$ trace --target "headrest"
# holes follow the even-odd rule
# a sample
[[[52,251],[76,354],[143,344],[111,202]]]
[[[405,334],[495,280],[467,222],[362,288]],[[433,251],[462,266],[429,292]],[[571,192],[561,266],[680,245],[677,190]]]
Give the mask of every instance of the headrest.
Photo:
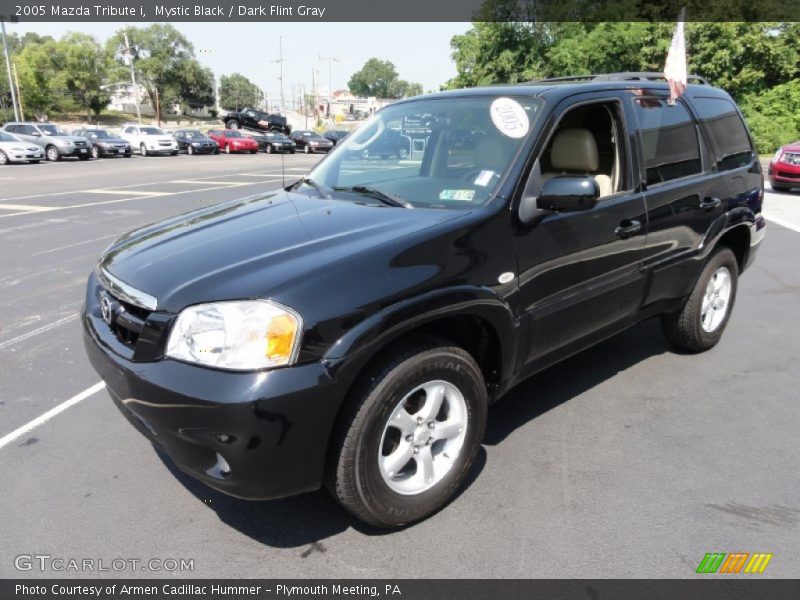
[[[551,164],[554,169],[561,170],[589,172],[598,171],[599,161],[597,145],[594,136],[589,130],[582,128],[572,128],[560,131],[555,137],[552,146],[550,157]]]

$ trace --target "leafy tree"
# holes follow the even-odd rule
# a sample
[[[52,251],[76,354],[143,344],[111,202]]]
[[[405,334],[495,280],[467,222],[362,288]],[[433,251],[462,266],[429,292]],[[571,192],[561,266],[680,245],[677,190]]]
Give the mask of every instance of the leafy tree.
[[[257,106],[263,97],[263,94],[259,87],[242,74],[238,73],[234,73],[228,76],[223,75],[220,79],[219,95],[221,107],[228,110],[233,110],[249,106]]]
[[[39,118],[49,110],[61,110],[67,103],[68,98],[63,94],[57,91],[61,89],[62,77],[62,71],[59,65],[59,56],[60,50],[58,42],[51,39],[39,44],[27,45],[16,58],[16,63],[20,89],[26,114],[34,113]]]
[[[88,120],[92,114],[98,115],[108,104],[110,95],[100,88],[107,81],[111,64],[110,58],[104,50],[92,36],[80,33],[69,33],[57,43],[56,61],[61,72],[59,80],[63,81],[66,91],[70,93],[74,102],[86,111]]]
[[[800,140],[800,78],[777,86],[761,94],[752,95],[743,102],[741,106],[756,142],[758,152],[765,154],[772,153],[781,146],[790,142]]]
[[[183,34],[169,24],[156,23],[144,28],[129,27],[118,31],[107,43],[107,51],[117,59],[117,74],[122,78],[127,72],[123,52],[124,34],[127,33],[129,41],[135,49],[134,61],[137,72],[137,81],[144,86],[153,105],[158,107],[157,119],[161,120],[161,111],[164,107],[182,100],[182,93],[193,90],[199,67],[195,58],[193,46]]]
[[[398,98],[421,93],[423,87],[419,84],[400,80],[394,64],[389,61],[383,61],[376,58],[371,58],[364,64],[362,68],[351,76],[348,85],[350,91],[359,96],[365,97]]]

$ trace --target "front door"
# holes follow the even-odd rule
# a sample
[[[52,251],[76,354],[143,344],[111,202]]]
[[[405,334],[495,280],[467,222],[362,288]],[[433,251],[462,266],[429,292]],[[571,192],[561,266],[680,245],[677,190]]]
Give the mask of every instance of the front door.
[[[531,371],[561,354],[568,354],[582,339],[603,333],[636,313],[641,304],[645,286],[641,266],[646,230],[646,209],[632,157],[633,149],[621,96],[606,93],[595,99],[585,94],[565,100],[556,110],[562,117],[551,129],[531,176],[544,180],[561,175],[593,177],[601,184],[601,198],[595,207],[585,211],[550,214],[531,227],[520,228],[515,236],[519,267],[519,309],[527,327],[530,344],[522,361]]]

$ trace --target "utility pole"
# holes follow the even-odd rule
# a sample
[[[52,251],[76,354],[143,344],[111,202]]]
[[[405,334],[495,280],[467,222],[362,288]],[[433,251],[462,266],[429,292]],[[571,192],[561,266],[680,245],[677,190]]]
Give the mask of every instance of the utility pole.
[[[2,30],[3,43],[6,66],[9,86],[11,93],[12,102],[16,121],[20,120],[19,112],[17,103],[17,99],[12,79],[11,66],[7,42],[7,36],[5,28],[5,24],[2,16],[0,16],[0,27]]]
[[[278,78],[280,83],[280,102],[281,114],[285,115],[284,93],[283,88],[283,64],[284,60],[282,54],[282,36],[279,36],[279,59],[271,61],[270,62],[279,64],[280,69]]]
[[[339,62],[339,59],[332,56],[325,57],[321,55],[318,55],[320,61],[327,61],[329,66],[329,81],[328,96],[329,104],[332,99],[333,94],[332,83],[332,62]]]
[[[131,79],[133,90],[134,101],[136,108],[137,122],[141,123],[141,116],[139,102],[138,86],[136,82],[135,73],[133,49],[131,48],[127,34],[125,31],[124,36],[125,45],[124,52],[125,61],[129,62],[131,70]]]
[[[12,62],[12,68],[14,79],[15,87],[16,85],[17,100],[19,107],[20,116],[20,120],[24,121],[25,119],[22,98],[18,78],[17,71],[15,63]]]

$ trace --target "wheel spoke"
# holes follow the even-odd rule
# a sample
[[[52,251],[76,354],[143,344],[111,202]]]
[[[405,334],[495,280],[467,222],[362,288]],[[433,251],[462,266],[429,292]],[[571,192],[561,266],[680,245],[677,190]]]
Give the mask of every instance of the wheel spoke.
[[[444,385],[438,384],[432,384],[425,387],[426,399],[424,404],[417,414],[417,415],[421,417],[426,421],[434,420],[440,410],[445,394],[445,389]]]
[[[419,477],[421,472],[422,480],[427,484],[432,482],[434,478],[434,464],[433,457],[430,446],[423,446],[420,450],[416,457],[418,473]]]
[[[433,438],[437,440],[445,440],[455,438],[462,432],[463,428],[462,423],[454,419],[447,419],[449,420],[437,424],[431,433]]]
[[[400,405],[396,410],[389,421],[389,425],[400,430],[404,436],[411,433],[416,425],[416,421],[407,411],[403,405]]]
[[[407,465],[414,455],[413,450],[413,446],[405,440],[401,440],[397,448],[390,454],[381,459],[383,471],[387,477],[392,477],[396,475]]]

